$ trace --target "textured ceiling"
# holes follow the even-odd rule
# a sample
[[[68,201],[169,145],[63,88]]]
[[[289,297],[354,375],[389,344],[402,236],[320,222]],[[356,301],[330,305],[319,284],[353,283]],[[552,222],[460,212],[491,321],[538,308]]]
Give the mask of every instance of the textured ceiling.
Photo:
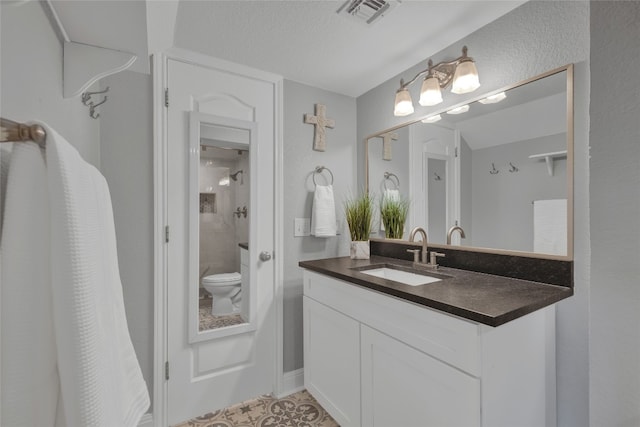
[[[370,26],[336,14],[343,1],[215,1],[179,0],[174,42],[177,46],[278,74],[287,79],[350,96],[356,97],[420,62],[520,5],[525,1],[404,1],[384,17]],[[473,46],[469,46],[469,55],[473,57]],[[433,58],[437,62],[451,58]]]

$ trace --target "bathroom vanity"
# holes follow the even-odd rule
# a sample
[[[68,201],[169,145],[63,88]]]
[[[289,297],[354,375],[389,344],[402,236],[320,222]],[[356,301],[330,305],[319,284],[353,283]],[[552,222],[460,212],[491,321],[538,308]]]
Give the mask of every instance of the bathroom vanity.
[[[305,386],[341,426],[508,426],[555,426],[555,303],[573,294],[572,288],[443,267],[432,271],[417,269],[411,262],[373,255],[370,260],[352,260],[347,257],[301,262],[304,272],[304,340]],[[367,274],[374,267],[423,274],[435,278],[435,282],[417,286]]]

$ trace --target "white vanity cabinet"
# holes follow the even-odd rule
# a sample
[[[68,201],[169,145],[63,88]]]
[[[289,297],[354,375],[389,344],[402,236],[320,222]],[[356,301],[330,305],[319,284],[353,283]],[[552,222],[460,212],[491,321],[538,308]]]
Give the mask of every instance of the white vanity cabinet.
[[[438,311],[305,269],[304,276],[304,334],[305,386],[341,426],[386,427],[440,426],[471,427],[528,427],[555,426],[555,310],[553,306],[536,311],[495,328]]]

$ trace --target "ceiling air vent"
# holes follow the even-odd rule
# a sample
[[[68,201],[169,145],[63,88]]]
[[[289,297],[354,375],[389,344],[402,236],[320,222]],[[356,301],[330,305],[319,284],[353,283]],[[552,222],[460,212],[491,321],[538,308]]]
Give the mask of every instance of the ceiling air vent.
[[[337,11],[338,14],[345,16],[365,24],[371,24],[378,20],[384,16],[400,3],[400,0],[347,0]]]

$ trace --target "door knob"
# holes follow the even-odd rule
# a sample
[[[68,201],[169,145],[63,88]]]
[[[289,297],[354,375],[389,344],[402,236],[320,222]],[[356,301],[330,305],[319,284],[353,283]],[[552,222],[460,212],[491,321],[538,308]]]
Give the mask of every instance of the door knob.
[[[267,261],[271,260],[272,256],[269,251],[264,251],[259,254],[260,261]]]

